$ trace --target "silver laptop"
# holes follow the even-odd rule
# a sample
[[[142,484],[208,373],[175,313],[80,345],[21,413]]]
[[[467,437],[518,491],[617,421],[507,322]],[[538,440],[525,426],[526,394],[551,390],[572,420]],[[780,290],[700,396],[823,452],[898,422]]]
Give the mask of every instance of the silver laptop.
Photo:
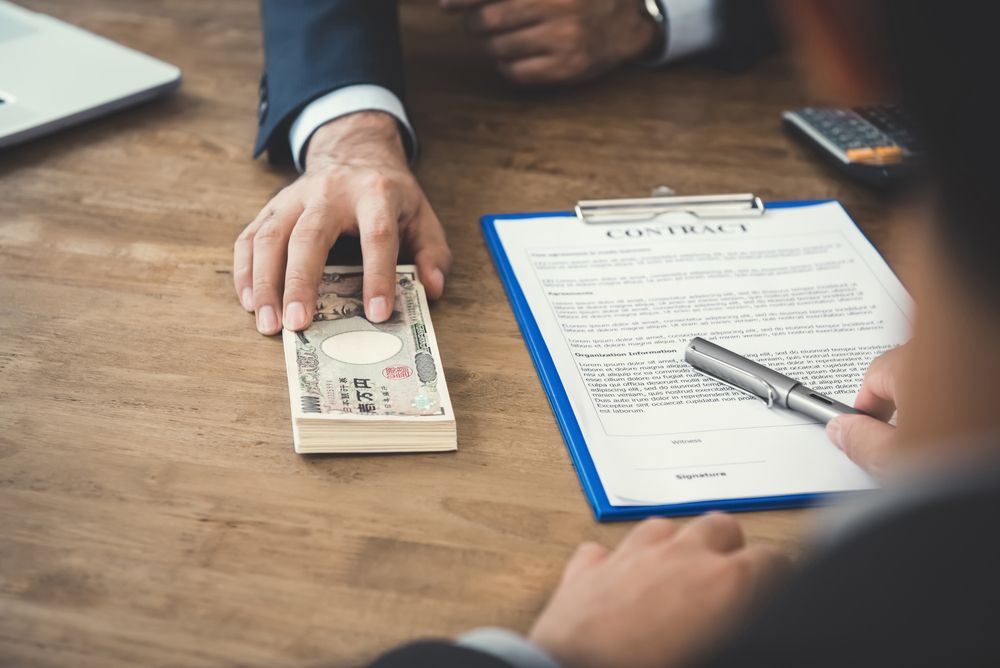
[[[175,67],[48,16],[27,10],[4,0],[0,0],[0,147],[12,145],[160,95],[178,88],[181,72]]]

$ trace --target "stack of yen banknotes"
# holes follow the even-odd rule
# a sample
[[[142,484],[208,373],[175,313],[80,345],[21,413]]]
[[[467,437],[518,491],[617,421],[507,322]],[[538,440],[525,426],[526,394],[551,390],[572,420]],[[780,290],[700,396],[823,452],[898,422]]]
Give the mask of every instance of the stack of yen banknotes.
[[[456,450],[457,446],[456,425],[423,286],[419,283],[414,266],[397,267],[395,303],[391,317],[383,323],[373,324],[364,317],[361,267],[326,267],[319,289],[316,314],[310,327],[301,332],[284,331],[283,339],[289,385],[295,451],[299,453],[359,453]]]

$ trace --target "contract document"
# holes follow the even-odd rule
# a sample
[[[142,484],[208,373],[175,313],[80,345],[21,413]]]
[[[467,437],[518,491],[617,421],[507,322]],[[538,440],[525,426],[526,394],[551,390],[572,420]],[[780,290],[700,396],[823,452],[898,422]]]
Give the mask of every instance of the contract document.
[[[875,482],[827,440],[823,426],[786,410],[774,408],[696,372],[683,361],[683,348],[698,335],[772,368],[838,400],[852,404],[868,364],[881,353],[907,340],[912,302],[895,275],[837,202],[785,208],[767,208],[760,217],[701,219],[685,213],[666,214],[646,223],[585,224],[573,215],[494,217],[491,247],[507,283],[515,283],[552,363],[609,503],[614,506],[647,506],[837,493],[869,489]]]

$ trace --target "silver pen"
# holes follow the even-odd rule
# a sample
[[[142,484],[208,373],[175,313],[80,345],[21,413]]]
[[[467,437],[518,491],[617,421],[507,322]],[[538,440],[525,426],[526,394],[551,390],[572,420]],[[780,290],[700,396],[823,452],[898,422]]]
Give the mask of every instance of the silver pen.
[[[689,342],[684,353],[685,360],[699,372],[724,384],[762,400],[769,408],[776,405],[799,413],[825,424],[835,417],[847,414],[864,414],[858,410],[815,391],[795,380],[697,336]]]

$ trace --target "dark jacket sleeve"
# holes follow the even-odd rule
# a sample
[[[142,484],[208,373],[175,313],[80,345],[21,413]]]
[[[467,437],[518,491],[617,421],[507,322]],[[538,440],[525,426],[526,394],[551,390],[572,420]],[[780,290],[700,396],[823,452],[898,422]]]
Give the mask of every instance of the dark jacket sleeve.
[[[1000,666],[1000,638],[996,613],[1000,600],[1000,538],[995,528],[1000,496],[1000,484],[992,491],[970,492],[949,500],[912,508],[903,516],[888,518],[814,561],[768,603],[749,616],[736,633],[721,645],[698,668],[799,667],[821,668],[905,666]]]
[[[769,0],[721,0],[716,7],[718,14],[716,18],[722,33],[719,46],[706,55],[706,60],[717,67],[733,72],[745,70],[763,57],[777,50],[780,42]]]
[[[409,644],[393,650],[377,659],[369,668],[513,668],[509,664],[493,656],[479,652],[469,648],[461,647],[445,641],[422,641]]]
[[[258,115],[259,129],[254,151],[255,158],[266,149],[272,162],[286,162],[290,160],[288,132],[291,123],[309,102],[333,90],[353,84],[375,84],[388,89],[403,99],[403,78],[397,4],[395,0],[261,0],[261,7],[265,62],[261,82]]]

